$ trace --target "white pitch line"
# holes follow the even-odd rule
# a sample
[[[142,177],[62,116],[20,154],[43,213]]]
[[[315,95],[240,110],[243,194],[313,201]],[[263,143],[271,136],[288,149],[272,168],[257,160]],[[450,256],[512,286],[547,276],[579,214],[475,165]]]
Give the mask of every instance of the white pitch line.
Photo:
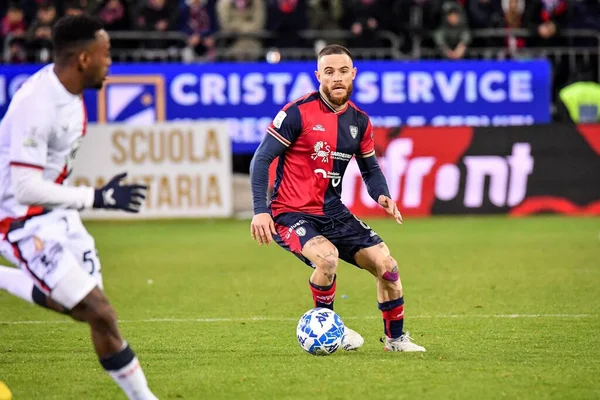
[[[119,323],[159,323],[163,322],[182,323],[188,323],[192,322],[203,323],[213,323],[226,322],[230,323],[249,322],[296,322],[298,318],[270,317],[251,317],[247,318],[157,318],[134,320],[119,320]],[[506,318],[510,319],[523,318],[598,318],[600,315],[590,314],[504,314],[482,315],[472,315],[456,314],[454,315],[407,315],[407,319],[438,319],[457,318],[461,319],[478,318],[484,318],[488,319],[497,318]],[[72,323],[72,320],[67,319],[60,320],[4,321],[0,321],[0,325],[27,325]],[[378,316],[369,316],[357,317],[347,316],[342,320],[359,320],[382,319]]]

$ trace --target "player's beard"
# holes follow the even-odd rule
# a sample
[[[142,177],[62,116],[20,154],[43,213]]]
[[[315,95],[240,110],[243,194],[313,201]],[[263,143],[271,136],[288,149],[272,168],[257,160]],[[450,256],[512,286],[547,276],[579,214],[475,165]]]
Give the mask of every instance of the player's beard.
[[[323,88],[324,93],[326,96],[328,101],[332,104],[336,106],[342,106],[348,101],[352,94],[353,90],[353,84],[351,81],[348,86],[346,88],[346,92],[345,96],[336,98],[332,96],[331,90],[330,90],[328,86]]]
[[[104,82],[105,78],[98,78],[90,80],[90,83],[88,87],[89,89],[98,90],[102,89],[104,85]]]
[[[85,80],[85,88],[88,89],[95,90],[99,90],[103,88],[106,77],[105,75],[93,74],[89,74],[84,78]]]

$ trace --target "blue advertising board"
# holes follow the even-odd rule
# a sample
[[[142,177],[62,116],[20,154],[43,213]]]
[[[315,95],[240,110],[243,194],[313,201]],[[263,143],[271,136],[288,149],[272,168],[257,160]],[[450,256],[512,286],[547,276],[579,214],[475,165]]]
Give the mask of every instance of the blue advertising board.
[[[228,120],[234,153],[253,152],[272,119],[286,103],[318,88],[314,62],[289,62],[277,64],[259,63],[181,64],[116,64],[111,67],[111,74],[102,90],[85,92],[85,97],[90,122],[123,122],[135,124],[151,124],[156,121],[190,119],[196,120],[220,118]],[[388,61],[356,62],[357,71],[352,98],[356,105],[370,115],[374,126],[426,125],[445,126],[469,125],[476,126],[541,124],[550,122],[551,82],[551,66],[546,60],[520,62],[516,61],[428,61],[392,62]],[[25,79],[41,66],[26,65],[22,66],[0,66],[0,118],[4,115],[11,97]]]

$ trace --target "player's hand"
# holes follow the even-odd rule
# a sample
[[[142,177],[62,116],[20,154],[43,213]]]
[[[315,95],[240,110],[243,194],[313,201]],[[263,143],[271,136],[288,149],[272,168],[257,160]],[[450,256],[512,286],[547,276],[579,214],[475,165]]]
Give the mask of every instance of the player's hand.
[[[138,184],[130,185],[121,185],[121,181],[127,176],[127,173],[122,173],[114,177],[103,187],[95,191],[95,195],[93,207],[107,209],[118,209],[133,213],[138,213],[143,201],[146,197],[148,186]]]
[[[269,245],[273,240],[272,234],[277,234],[272,217],[269,213],[261,213],[254,215],[251,224],[251,235],[253,239],[257,241],[260,245],[265,244]]]
[[[402,224],[403,220],[402,221],[402,216],[395,202],[390,198],[384,195],[380,195],[378,199],[378,203],[385,209],[387,213],[394,217],[399,224]]]

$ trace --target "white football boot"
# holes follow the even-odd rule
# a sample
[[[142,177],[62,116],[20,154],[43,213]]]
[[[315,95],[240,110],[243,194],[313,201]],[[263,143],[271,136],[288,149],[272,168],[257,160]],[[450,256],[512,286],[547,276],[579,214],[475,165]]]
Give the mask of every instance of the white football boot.
[[[412,342],[413,339],[409,336],[409,332],[405,332],[403,335],[398,338],[393,339],[388,337],[385,338],[384,345],[384,350],[392,352],[426,352],[425,348],[416,344]]]
[[[364,345],[364,340],[360,334],[353,330],[345,326],[345,331],[344,335],[342,339],[342,348],[347,351],[356,350]]]

